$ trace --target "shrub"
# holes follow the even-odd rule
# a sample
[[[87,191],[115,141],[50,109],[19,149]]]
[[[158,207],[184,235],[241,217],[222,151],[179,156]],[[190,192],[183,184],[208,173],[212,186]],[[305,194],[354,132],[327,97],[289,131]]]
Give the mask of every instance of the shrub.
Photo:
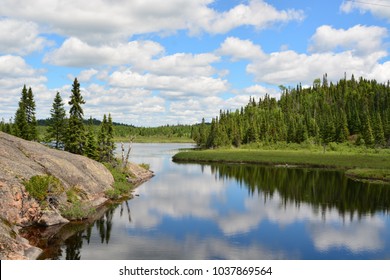
[[[95,209],[90,207],[87,203],[83,203],[82,201],[78,200],[69,205],[61,208],[61,215],[70,220],[81,220],[86,218],[91,215],[95,212]]]
[[[64,188],[60,180],[54,176],[48,175],[37,175],[30,178],[30,180],[24,183],[26,189],[33,198],[34,198],[41,204],[47,201],[49,197],[57,196],[64,192]]]

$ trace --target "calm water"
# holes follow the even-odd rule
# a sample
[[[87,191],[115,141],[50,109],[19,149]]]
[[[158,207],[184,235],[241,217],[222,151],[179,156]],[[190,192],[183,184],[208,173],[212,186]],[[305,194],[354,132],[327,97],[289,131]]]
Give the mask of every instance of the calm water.
[[[113,205],[96,221],[90,224],[76,224],[66,225],[54,236],[42,233],[48,248],[42,258],[67,259],[390,259],[390,186],[361,184],[348,179],[340,172],[315,169],[303,169],[249,165],[220,165],[176,164],[170,160],[176,150],[190,145],[166,144],[133,144],[132,160],[139,163],[149,163],[156,176],[139,187],[135,198],[117,205]]]

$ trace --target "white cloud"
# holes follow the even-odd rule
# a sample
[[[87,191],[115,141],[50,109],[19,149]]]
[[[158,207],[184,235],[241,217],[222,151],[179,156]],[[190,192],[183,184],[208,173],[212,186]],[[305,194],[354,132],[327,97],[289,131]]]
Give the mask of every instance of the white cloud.
[[[41,50],[47,45],[51,44],[49,41],[39,35],[39,30],[38,25],[32,22],[13,20],[15,19],[0,18],[0,53],[9,54],[16,54],[23,55],[28,54],[32,52]]]
[[[311,38],[312,43],[309,47],[309,51],[314,52],[325,52],[334,51],[338,48],[345,50],[351,50],[358,55],[366,55],[375,52],[382,51],[386,49],[383,44],[383,40],[387,35],[387,29],[383,27],[373,26],[368,26],[356,25],[346,30],[344,29],[335,29],[328,25],[323,25],[317,29],[315,34]]]
[[[234,60],[245,59],[250,61],[245,70],[254,76],[256,82],[272,84],[272,85],[305,83],[306,84],[311,84],[315,78],[322,77],[323,73],[328,73],[329,80],[337,80],[344,76],[344,73],[351,75],[375,78],[377,73],[379,82],[386,82],[390,75],[390,71],[388,63],[381,64],[380,60],[387,56],[387,52],[382,38],[387,35],[387,29],[374,26],[369,27],[358,25],[346,30],[337,30],[327,26],[320,27],[312,38],[310,49],[313,52],[309,54],[288,50],[270,53],[269,54],[262,52],[261,46],[255,44],[249,40],[243,40],[231,37],[226,39],[216,53],[229,56]],[[359,39],[361,36],[366,38]]]
[[[246,59],[252,60],[264,58],[265,56],[260,46],[253,44],[253,42],[249,40],[242,40],[238,38],[234,37],[227,37],[221,45],[220,49],[217,50],[217,53],[227,56],[231,56],[232,60],[237,61],[235,60]]]
[[[204,32],[217,33],[225,33],[239,26],[248,25],[260,29],[279,22],[283,23],[293,20],[302,20],[304,12],[295,10],[279,10],[261,0],[250,0],[248,4],[240,4],[225,12],[220,12],[208,7],[214,0],[175,0],[163,1],[155,0],[119,1],[97,0],[92,1],[60,0],[38,0],[34,1],[24,0],[17,1],[9,0],[2,0],[2,6],[1,15],[39,23],[50,31],[69,37],[76,37],[88,42],[102,42],[124,40],[135,34],[156,33],[168,33],[180,30],[188,30],[192,33]]]
[[[91,78],[97,74],[98,74],[98,70],[92,68],[90,69],[84,70],[79,73],[78,77],[77,77],[79,82],[87,82],[91,80]]]
[[[303,12],[294,10],[287,10],[279,11],[267,3],[261,0],[251,0],[248,5],[244,4],[240,4],[225,12],[219,13],[212,11],[205,12],[202,17],[198,18],[198,25],[206,31],[213,33],[225,33],[239,26],[245,25],[252,26],[258,29],[262,29],[268,27],[268,26],[278,22],[287,22],[293,20],[301,21],[304,17]]]
[[[34,94],[34,98],[36,101],[37,107],[41,105],[41,101],[45,99],[47,91],[45,84],[47,82],[47,78],[43,74],[42,70],[34,68],[25,61],[22,57],[10,55],[0,56],[0,111],[1,117],[4,117],[8,121],[9,118],[13,117],[16,111],[21,94],[22,89],[24,85],[32,88]]]
[[[361,1],[345,1],[341,4],[340,9],[342,12],[349,13],[356,9],[360,11],[362,13],[369,12],[373,14],[375,16],[386,19],[390,22],[390,6],[388,1],[378,0],[372,0],[367,2]]]
[[[47,54],[44,59],[44,62],[61,66],[84,67],[100,65],[113,65],[115,66],[125,64],[137,63],[137,61],[147,61],[151,59],[151,57],[155,56],[163,52],[163,47],[158,43],[151,41],[132,41],[126,44],[120,43],[113,45],[93,46],[80,40],[80,39],[72,37],[66,40],[59,49],[57,49],[52,52]]]
[[[124,71],[115,71],[110,77],[109,82],[111,86],[130,88],[144,88],[150,90],[156,90],[165,91],[168,93],[177,92],[179,96],[193,95],[204,96],[215,95],[223,92],[228,89],[228,85],[227,81],[223,79],[204,76],[192,76],[188,77],[156,75],[147,73],[143,75],[128,69]]]
[[[158,60],[148,61],[142,65],[138,62],[133,66],[137,69],[142,70],[146,70],[152,73],[160,75],[166,75],[189,76],[210,76],[216,73],[216,71],[210,64],[214,63],[219,61],[219,57],[213,54],[209,53],[197,54],[178,53],[171,55],[162,57]]]

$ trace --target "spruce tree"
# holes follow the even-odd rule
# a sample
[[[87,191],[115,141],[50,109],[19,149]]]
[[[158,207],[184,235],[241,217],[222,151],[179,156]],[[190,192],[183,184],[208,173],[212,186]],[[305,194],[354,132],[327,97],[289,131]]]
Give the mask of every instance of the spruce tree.
[[[35,107],[36,109],[33,93],[31,87],[30,87],[27,94],[26,106],[25,107],[26,112],[27,130],[27,140],[37,140],[38,133],[37,132],[37,121],[35,115]]]
[[[377,145],[381,145],[385,144],[385,139],[383,127],[380,114],[378,111],[377,114],[375,116],[373,126],[373,131],[375,142]]]
[[[110,112],[108,116],[107,131],[107,148],[108,160],[111,161],[113,160],[114,156],[115,145],[114,140],[114,130],[112,118]]]
[[[95,135],[93,127],[93,121],[91,116],[88,125],[86,137],[85,152],[85,156],[86,156],[92,159],[97,160],[99,159],[98,151],[98,147],[97,142],[95,138]]]
[[[19,106],[16,112],[15,117],[14,128],[14,132],[15,136],[25,139],[27,139],[28,135],[28,128],[26,111],[27,97],[28,94],[27,89],[25,84],[22,90],[22,95],[19,102]]]
[[[52,108],[50,111],[51,115],[51,119],[49,121],[48,130],[48,134],[51,139],[54,139],[55,143],[55,147],[58,149],[60,147],[60,143],[61,143],[65,142],[66,130],[66,114],[63,101],[59,92],[57,92],[53,102]]]
[[[69,105],[71,106],[69,113],[69,120],[68,127],[66,144],[65,149],[71,153],[80,154],[84,154],[85,142],[85,129],[83,123],[83,116],[84,114],[81,105],[85,103],[80,91],[80,85],[76,77],[72,86],[72,94],[70,97]]]
[[[99,160],[102,162],[108,162],[112,161],[115,147],[115,144],[113,140],[113,125],[111,115],[110,113],[107,120],[107,118],[106,114],[104,114],[102,124],[101,122],[100,131],[98,136],[98,140]]]

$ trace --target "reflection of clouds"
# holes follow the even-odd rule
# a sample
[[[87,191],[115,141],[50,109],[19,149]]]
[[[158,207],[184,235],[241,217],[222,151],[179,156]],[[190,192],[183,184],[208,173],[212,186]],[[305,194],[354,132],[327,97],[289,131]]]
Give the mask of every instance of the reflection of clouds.
[[[161,237],[155,238],[148,236],[123,236],[119,239],[111,239],[109,246],[104,247],[104,254],[100,251],[102,248],[99,243],[97,246],[94,242],[99,240],[92,240],[89,245],[84,245],[81,256],[84,260],[101,259],[113,260],[116,259],[139,259],[143,260],[154,259],[196,259],[200,260],[215,259],[287,259],[294,259],[299,258],[299,255],[289,252],[266,249],[262,244],[238,245],[228,241],[214,238],[207,238],[201,239],[196,236],[189,236],[184,240],[179,242],[171,237]]]
[[[315,224],[310,227],[311,234],[316,248],[322,251],[325,251],[335,247],[345,247],[349,250],[356,253],[360,251],[374,251],[383,248],[383,242],[380,235],[385,227],[383,220],[376,217],[365,217],[358,223],[353,223],[347,226],[343,224],[339,225],[333,224]]]
[[[371,251],[378,250],[384,246],[384,240],[381,234],[386,229],[382,218],[377,216],[351,220],[343,218],[338,210],[334,207],[330,208],[313,207],[310,203],[285,200],[276,190],[271,197],[261,192],[251,197],[239,192],[234,192],[230,195],[239,197],[229,197],[228,188],[237,188],[235,181],[228,179],[219,179],[218,173],[211,172],[211,166],[202,166],[194,164],[171,164],[169,156],[150,156],[140,162],[149,162],[156,174],[154,178],[137,189],[140,196],[130,201],[132,220],[130,224],[127,219],[117,219],[114,227],[136,230],[152,230],[162,223],[164,218],[180,219],[188,217],[201,219],[215,222],[225,236],[231,236],[249,233],[254,230],[268,230],[265,226],[261,229],[261,223],[268,220],[282,228],[299,223],[306,225],[307,234],[313,241],[314,246],[317,250],[324,251],[334,248],[344,248],[354,253],[365,250]],[[139,252],[132,254],[131,258],[158,258],[155,254],[162,258],[208,258],[218,258],[223,247],[231,246],[227,255],[222,255],[222,259],[228,256],[232,258],[251,258],[248,256],[263,256],[270,254],[270,258],[294,258],[294,256],[274,256],[263,248],[254,247],[251,253],[252,247],[240,247],[235,251],[234,246],[225,241],[215,239],[199,240],[200,244],[193,245],[193,238],[187,237],[183,244],[178,244],[165,237],[162,245],[160,240],[154,240],[151,236],[148,240],[136,237],[136,242],[139,246]],[[143,246],[147,248],[160,249],[168,256],[159,255],[155,252],[145,252]],[[223,208],[232,198],[238,205],[228,205],[228,209]],[[166,145],[167,149],[163,153],[171,153],[170,147]],[[155,147],[150,146],[153,155]],[[191,250],[187,253],[183,254],[183,250]],[[174,250],[168,254],[168,250]]]
[[[276,193],[272,200],[268,200],[266,204],[260,203],[259,199],[247,198],[245,202],[245,207],[246,211],[241,213],[231,213],[227,216],[219,217],[218,224],[225,234],[230,235],[246,233],[259,225],[264,220],[272,221],[280,226],[284,226],[298,222],[302,222],[307,221],[309,226],[309,233],[316,248],[322,251],[326,251],[334,247],[343,247],[353,252],[358,252],[364,250],[377,250],[383,247],[383,242],[381,237],[381,233],[385,227],[384,222],[381,218],[367,216],[358,221],[352,221],[348,220],[342,221],[336,209],[328,209],[322,212],[313,211],[312,205],[302,202],[298,208],[293,202],[282,204],[282,199]]]
[[[212,196],[223,192],[224,187],[222,182],[214,182],[211,186],[209,176],[197,176],[193,175],[194,167],[190,165],[181,167],[186,170],[186,180],[183,180],[182,175],[171,173],[159,174],[159,182],[151,181],[146,183],[140,187],[137,191],[140,197],[130,201],[132,213],[132,223],[129,225],[134,228],[150,228],[159,224],[164,217],[168,216],[172,218],[193,217],[205,219],[212,219],[219,214],[212,204]]]

